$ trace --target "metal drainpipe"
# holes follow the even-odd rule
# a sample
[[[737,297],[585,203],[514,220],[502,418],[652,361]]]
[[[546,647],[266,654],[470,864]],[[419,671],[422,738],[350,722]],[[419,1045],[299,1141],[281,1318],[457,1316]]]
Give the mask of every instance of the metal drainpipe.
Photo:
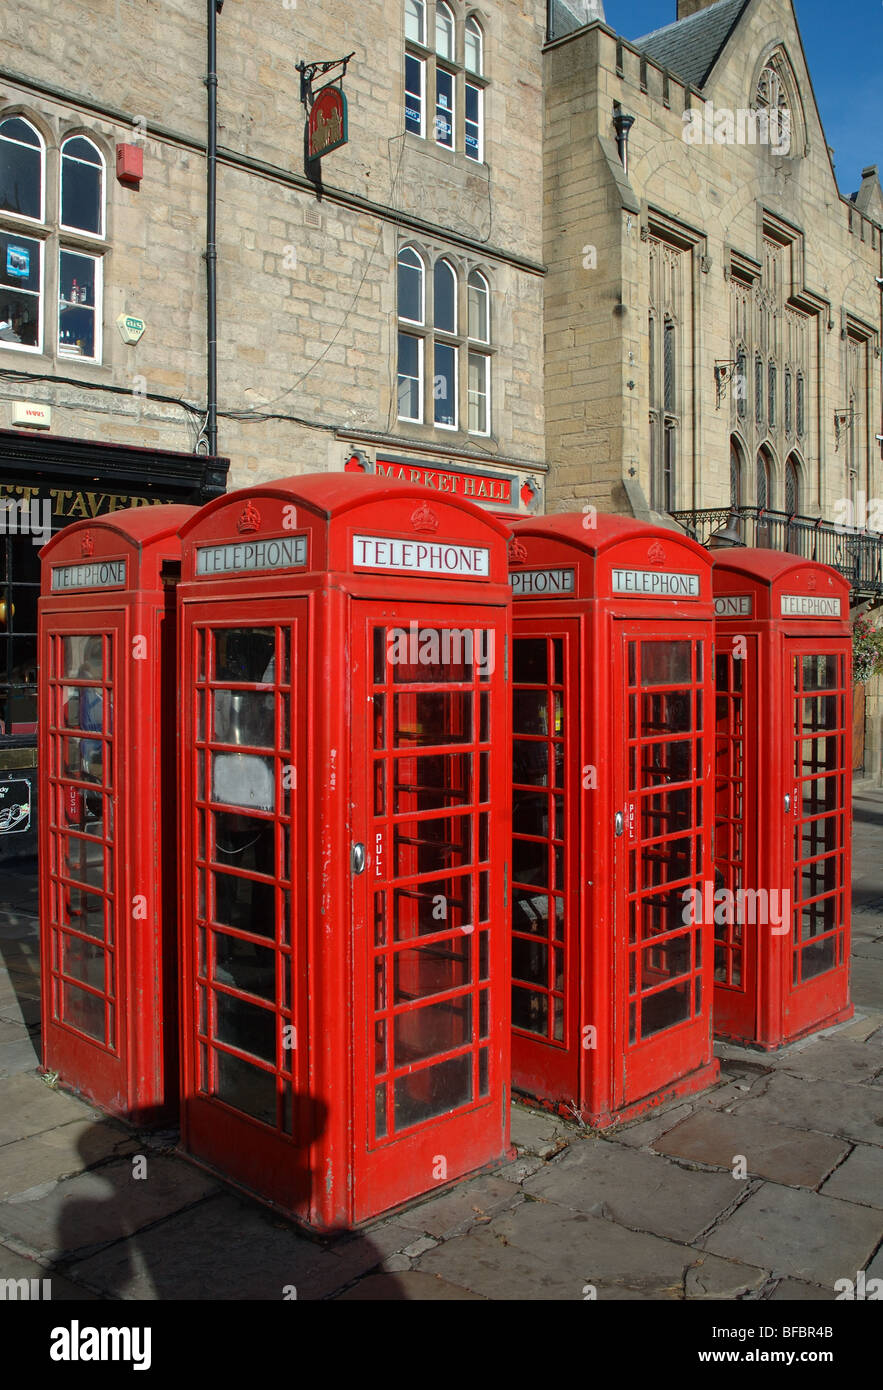
[[[206,248],[204,255],[206,264],[207,326],[207,417],[205,430],[209,456],[217,456],[217,255],[216,232],[217,146],[217,17],[224,0],[207,0],[207,74],[205,80],[207,91],[207,113]]]

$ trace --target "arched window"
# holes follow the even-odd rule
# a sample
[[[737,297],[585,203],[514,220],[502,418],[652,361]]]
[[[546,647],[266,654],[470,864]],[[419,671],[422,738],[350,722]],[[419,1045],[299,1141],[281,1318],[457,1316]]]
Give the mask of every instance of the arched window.
[[[759,133],[761,143],[766,143],[778,153],[789,154],[791,143],[791,112],[784,77],[784,61],[776,54],[761,71],[755,94],[754,105],[766,121],[766,130],[762,126]]]
[[[487,344],[490,340],[489,309],[489,289],[486,279],[479,271],[473,270],[468,276],[468,335],[471,340]]]
[[[422,257],[412,247],[405,247],[400,252],[398,258],[398,318],[417,324],[423,324],[425,316],[425,269]]]
[[[740,508],[743,503],[743,480],[744,474],[742,449],[735,438],[731,438],[730,449],[730,506],[734,509]]]
[[[453,429],[457,428],[458,412],[459,352],[456,344],[440,340],[436,335],[434,348],[433,399],[434,422],[439,428]],[[453,268],[447,260],[441,259],[435,262],[433,273],[433,289],[434,299],[433,322],[436,333],[457,334],[457,277]]]
[[[482,75],[483,69],[483,33],[481,27],[473,15],[466,20],[465,31],[465,65],[467,72],[477,75]]]
[[[801,515],[802,502],[801,471],[799,462],[793,454],[787,461],[785,471],[785,510],[789,516]]]
[[[424,378],[424,339],[422,335],[400,330],[398,336],[398,419],[418,421],[423,420]],[[425,266],[422,257],[411,247],[403,247],[398,254],[398,315],[400,322],[423,326],[425,318]]]
[[[427,262],[413,246],[403,246],[398,254],[398,419],[432,425],[437,428],[486,435],[491,434],[491,396],[490,392],[491,336],[490,289],[487,277],[475,268],[464,278],[445,255],[433,259],[431,266],[431,297],[427,306]]]
[[[435,23],[435,49],[438,56],[452,62],[454,58],[454,37],[455,31],[453,14],[444,0],[437,0]]]
[[[664,324],[663,345],[663,403],[665,411],[675,411],[676,362],[676,354],[675,325],[672,319],[666,317]]]
[[[762,448],[757,455],[756,488],[756,504],[759,509],[766,509],[772,506],[771,483],[771,470],[769,457]]]
[[[422,138],[433,135],[437,143],[480,163],[484,160],[485,49],[483,31],[477,19],[471,15],[463,22],[445,0],[438,0],[428,17],[424,0],[405,0],[405,131]],[[434,40],[426,31],[434,25]]]
[[[452,334],[457,333],[457,282],[456,275],[450,263],[443,259],[436,261],[433,274],[434,288],[434,325],[437,330]]]
[[[490,434],[490,354],[478,349],[476,345],[490,343],[490,298],[488,282],[479,271],[473,270],[468,277],[467,293],[468,311],[468,429],[470,433],[485,435]]]
[[[748,393],[747,372],[747,361],[745,349],[741,346],[736,353],[734,390],[737,412],[740,419],[745,419],[747,412],[747,397]]]
[[[61,202],[60,227],[102,237],[104,230],[104,159],[96,146],[83,136],[75,136],[66,140],[61,147]]]
[[[37,130],[24,117],[12,116],[0,122],[0,210],[42,222],[44,215],[44,143]]]
[[[424,0],[405,0],[405,38],[421,45],[425,44],[425,5]]]
[[[805,381],[803,373],[798,373],[796,383],[796,425],[798,437],[802,438],[805,433]]]

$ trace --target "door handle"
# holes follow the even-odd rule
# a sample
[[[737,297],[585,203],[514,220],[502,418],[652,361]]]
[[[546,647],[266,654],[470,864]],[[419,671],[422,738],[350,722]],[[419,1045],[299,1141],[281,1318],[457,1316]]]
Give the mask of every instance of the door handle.
[[[791,794],[785,794],[784,801],[784,805],[785,813],[788,814],[790,813],[791,805]]]
[[[624,820],[622,812],[615,812],[614,822],[615,836],[620,837],[622,836],[624,827]]]
[[[366,856],[365,845],[362,843],[356,843],[352,845],[351,854],[351,868],[354,875],[358,875],[364,872],[366,864]]]

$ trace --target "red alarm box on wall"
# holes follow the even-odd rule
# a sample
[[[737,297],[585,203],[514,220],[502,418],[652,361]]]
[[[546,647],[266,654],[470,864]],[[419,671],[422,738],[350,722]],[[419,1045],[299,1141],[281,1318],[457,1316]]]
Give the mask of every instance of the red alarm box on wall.
[[[137,186],[143,177],[143,148],[138,145],[122,143],[116,145],[116,174],[119,181],[126,184]]]

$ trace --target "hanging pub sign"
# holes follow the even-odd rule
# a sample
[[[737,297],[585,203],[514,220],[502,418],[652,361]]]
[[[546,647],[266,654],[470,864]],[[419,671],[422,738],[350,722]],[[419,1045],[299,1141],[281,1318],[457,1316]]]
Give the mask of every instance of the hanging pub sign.
[[[313,160],[319,159],[348,141],[346,96],[340,88],[332,84],[324,87],[317,94],[308,116],[308,159]]]

